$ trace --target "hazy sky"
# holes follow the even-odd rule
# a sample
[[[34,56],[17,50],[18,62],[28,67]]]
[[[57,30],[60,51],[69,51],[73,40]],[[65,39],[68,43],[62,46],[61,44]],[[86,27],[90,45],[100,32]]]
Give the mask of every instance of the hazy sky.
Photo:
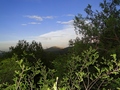
[[[8,50],[8,47],[15,45],[18,41],[19,40],[27,40],[28,42],[32,42],[30,41],[34,40],[38,42],[41,42],[43,47],[46,48],[52,46],[66,47],[68,45],[68,41],[71,39],[74,39],[76,36],[74,29],[73,22],[74,16],[78,14],[79,13],[83,15],[86,15],[84,11],[85,7],[89,4],[91,4],[93,9],[95,10],[99,8],[99,3],[103,1],[101,0],[0,0],[0,50]]]

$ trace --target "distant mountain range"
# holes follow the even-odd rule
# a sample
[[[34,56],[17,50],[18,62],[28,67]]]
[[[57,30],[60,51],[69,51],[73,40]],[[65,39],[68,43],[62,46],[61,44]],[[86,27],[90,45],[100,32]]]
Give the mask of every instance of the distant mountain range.
[[[62,54],[67,53],[70,48],[70,47],[63,48],[55,46],[51,47],[46,49],[43,49],[47,52],[58,53]],[[5,51],[1,51],[0,49],[0,56],[4,54],[2,53],[7,53]]]

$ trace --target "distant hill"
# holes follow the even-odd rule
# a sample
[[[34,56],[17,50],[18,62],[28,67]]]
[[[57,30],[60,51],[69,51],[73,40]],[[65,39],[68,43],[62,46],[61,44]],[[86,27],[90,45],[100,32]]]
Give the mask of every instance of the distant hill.
[[[64,48],[56,47],[58,46],[55,46],[45,49],[45,51],[49,51],[52,52],[56,51],[60,51]]]
[[[69,49],[69,47],[64,48],[56,47],[58,46],[55,46],[45,49],[45,51],[50,52],[64,54],[62,53],[67,53]]]

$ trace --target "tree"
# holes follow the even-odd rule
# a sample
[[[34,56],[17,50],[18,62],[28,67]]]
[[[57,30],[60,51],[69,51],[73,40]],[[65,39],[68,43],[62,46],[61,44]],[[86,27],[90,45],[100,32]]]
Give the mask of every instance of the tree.
[[[21,59],[23,54],[23,51],[26,51],[24,52],[28,51],[29,47],[29,43],[27,41],[23,40],[19,40],[16,46],[14,47],[15,46],[11,46],[9,49],[13,56],[14,53],[17,54],[19,59]]]
[[[97,11],[93,11],[92,8],[92,6],[90,5],[87,6],[87,8],[85,8],[85,13],[86,11],[87,15],[88,16],[84,17],[83,16],[79,14],[78,16],[75,16],[74,23],[75,29],[77,33],[78,31],[78,33],[83,35],[83,39],[81,39],[85,42],[83,43],[94,43],[94,47],[98,48],[100,51],[101,49],[103,54],[103,51],[107,53],[107,52],[116,53],[117,55],[118,51],[115,50],[116,47],[119,51],[120,49],[120,23],[119,25],[120,21],[120,0],[104,0],[102,1],[104,2],[100,3],[101,11],[95,10]]]
[[[71,40],[69,42],[69,47],[71,47],[69,51],[69,53],[73,53],[72,54],[74,53],[75,55],[79,55],[79,57],[84,50],[88,50],[91,45],[91,43],[85,44],[87,43],[83,43],[85,42],[78,37],[75,38],[77,39]]]
[[[34,64],[36,61],[40,59],[45,65],[49,63],[48,62],[46,59],[46,55],[41,44],[42,43],[37,43],[36,41],[32,41],[32,43],[30,43],[24,40],[19,40],[16,46],[15,47],[11,46],[10,49],[10,50],[13,56],[13,54],[19,55],[18,56],[18,58],[21,59],[25,59],[29,62],[31,63],[29,64]]]

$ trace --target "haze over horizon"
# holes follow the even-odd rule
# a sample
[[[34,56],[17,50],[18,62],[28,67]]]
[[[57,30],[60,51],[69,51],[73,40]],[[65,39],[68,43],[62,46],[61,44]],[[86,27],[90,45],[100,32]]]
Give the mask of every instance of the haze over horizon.
[[[67,47],[70,39],[75,39],[77,36],[74,30],[73,21],[75,15],[81,14],[84,16],[86,15],[84,11],[84,10],[88,4],[91,4],[93,10],[99,9],[99,3],[103,1],[101,0],[70,0],[72,1],[68,0],[0,0],[0,13],[1,11],[0,18],[0,50],[6,51],[7,50],[8,50],[10,46],[15,46],[18,42],[18,40],[25,40],[29,42],[30,42],[34,40],[37,42],[41,42],[44,49],[45,48],[46,48],[54,46],[63,47]],[[81,37],[80,34],[79,37]]]

